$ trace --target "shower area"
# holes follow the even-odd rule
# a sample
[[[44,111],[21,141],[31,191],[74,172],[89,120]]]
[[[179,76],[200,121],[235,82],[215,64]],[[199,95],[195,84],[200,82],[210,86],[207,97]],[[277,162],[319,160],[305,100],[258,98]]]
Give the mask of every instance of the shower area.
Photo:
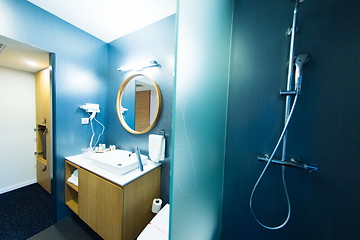
[[[359,78],[360,60],[360,20],[358,16],[360,5],[357,1],[298,1],[298,9],[294,34],[290,29],[294,23],[294,1],[289,0],[259,1],[243,0],[234,2],[233,27],[228,112],[223,205],[222,239],[231,239],[235,236],[241,236],[241,239],[358,239],[360,235],[360,225],[358,218],[360,211],[358,204],[360,197],[360,161],[356,158],[360,153],[360,114],[358,110],[360,105],[360,83]],[[296,81],[302,67],[303,78],[301,92],[296,89]],[[283,131],[286,145],[280,143],[275,154],[275,148]],[[261,226],[258,221],[265,226],[277,229],[273,231]],[[292,34],[294,35],[294,45],[292,49]],[[292,58],[293,67],[288,68]],[[283,189],[285,180],[287,190]],[[252,208],[249,207],[250,196]],[[275,163],[269,163],[270,158]],[[287,122],[289,115],[291,120]]]

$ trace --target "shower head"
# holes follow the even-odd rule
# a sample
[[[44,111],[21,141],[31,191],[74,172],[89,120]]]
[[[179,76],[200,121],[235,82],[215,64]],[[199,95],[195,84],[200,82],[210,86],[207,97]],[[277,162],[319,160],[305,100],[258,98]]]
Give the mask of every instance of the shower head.
[[[300,3],[306,1],[304,0],[292,0],[290,1]]]
[[[302,53],[304,54],[300,54],[295,57],[295,69],[295,91],[296,91],[300,94],[302,80],[303,70],[303,65],[310,60],[310,55],[307,53]]]
[[[301,68],[302,68],[303,64],[304,64],[309,61],[310,57],[311,56],[307,53],[302,53],[304,54],[300,54],[296,56],[295,57],[295,66]]]

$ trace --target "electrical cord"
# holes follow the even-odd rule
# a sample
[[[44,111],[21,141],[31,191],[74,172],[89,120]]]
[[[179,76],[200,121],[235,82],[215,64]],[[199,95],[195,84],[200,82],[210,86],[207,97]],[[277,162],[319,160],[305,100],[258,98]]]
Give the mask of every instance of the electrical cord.
[[[291,213],[291,208],[289,196],[286,185],[285,180],[285,166],[282,166],[282,180],[285,193],[287,201],[288,209],[288,213],[286,218],[284,222],[281,224],[277,226],[272,227],[264,224],[257,218],[253,210],[252,204],[253,198],[254,193],[257,188],[258,185],[267,169],[271,162],[281,142],[282,141],[287,129],[297,102],[298,96],[298,94],[296,94],[289,114],[281,134],[277,143],[263,170],[261,173],[254,186],[250,197],[250,209],[252,214],[254,218],[257,222],[259,224],[263,227],[270,230],[275,230],[279,229],[283,227],[288,223]]]
[[[90,121],[91,131],[92,129],[92,135],[91,137],[89,146],[91,150],[94,150],[94,148],[98,143],[100,139],[100,138],[103,134],[104,133],[105,127],[101,122],[96,119],[96,117],[93,117]],[[97,140],[93,146],[93,141],[96,134],[95,133],[92,121],[94,120],[99,124],[102,126],[102,130],[97,139]]]
[[[94,146],[96,146],[99,142],[100,138],[103,134],[105,129],[105,126],[99,121],[95,118],[94,119],[95,121],[102,126],[102,130],[98,137],[98,138]]]

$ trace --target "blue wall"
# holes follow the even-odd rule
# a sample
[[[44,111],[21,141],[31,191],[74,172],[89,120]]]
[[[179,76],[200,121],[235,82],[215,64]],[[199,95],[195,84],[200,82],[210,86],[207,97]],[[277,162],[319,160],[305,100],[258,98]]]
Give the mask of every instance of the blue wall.
[[[156,23],[120,38],[114,41],[109,44],[108,85],[108,114],[106,144],[115,144],[118,148],[133,151],[134,146],[138,146],[144,154],[148,154],[148,138],[149,134],[156,133],[157,129],[164,129],[166,134],[166,139],[167,143],[166,150],[166,159],[162,163],[161,190],[161,197],[164,202],[168,202],[169,194],[170,168],[171,144],[173,97],[175,32],[175,16],[172,15]],[[135,72],[123,72],[117,71],[118,67],[132,64],[140,62],[147,62],[151,60],[156,60],[161,64],[161,68],[150,68],[143,71],[142,73],[148,76],[157,82],[161,91],[163,103],[160,117],[158,122],[150,132],[143,134],[135,135],[126,131],[124,127],[120,124],[116,111],[116,100],[118,91],[121,84],[126,78]]]
[[[127,125],[132,129],[135,130],[135,114],[136,88],[136,81],[131,81],[127,83],[126,87],[126,91],[123,92],[121,103],[121,106],[127,109],[123,114],[125,120]]]
[[[54,112],[54,156],[54,171],[52,191],[57,204],[56,219],[59,220],[69,213],[64,204],[64,157],[80,153],[82,149],[88,146],[91,135],[90,126],[81,124],[81,117],[88,116],[78,107],[87,102],[100,104],[101,112],[98,116],[99,121],[105,122],[107,91],[106,83],[107,67],[107,45],[101,41],[67,23],[24,0],[0,0],[0,7],[0,34],[36,47],[55,53],[55,74],[53,98]]]
[[[304,68],[303,90],[294,113],[294,117],[289,127],[288,144],[288,156],[300,158],[306,162],[318,163],[319,173],[310,173],[301,170],[288,168],[285,175],[292,205],[292,215],[289,222],[283,229],[275,231],[265,230],[255,222],[249,211],[249,199],[251,191],[265,163],[257,161],[257,156],[271,152],[281,131],[284,117],[284,98],[279,96],[279,89],[285,89],[289,43],[289,38],[284,34],[291,23],[294,4],[290,1],[239,0],[235,1],[231,67],[224,197],[222,239],[330,239],[360,239],[360,173],[359,149],[360,137],[360,83],[359,78],[360,60],[360,5],[357,0],[304,1],[300,8],[295,53],[309,52],[312,58]],[[286,218],[287,206],[281,184],[281,171],[279,166],[271,166],[265,175],[254,197],[254,209],[260,219],[265,223],[273,226],[282,222]]]

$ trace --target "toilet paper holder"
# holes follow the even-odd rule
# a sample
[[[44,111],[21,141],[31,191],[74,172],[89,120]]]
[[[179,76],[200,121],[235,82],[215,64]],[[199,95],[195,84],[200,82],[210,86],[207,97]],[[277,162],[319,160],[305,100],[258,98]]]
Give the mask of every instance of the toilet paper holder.
[[[156,134],[161,135],[164,137],[165,137],[165,130],[163,129],[157,129]]]

